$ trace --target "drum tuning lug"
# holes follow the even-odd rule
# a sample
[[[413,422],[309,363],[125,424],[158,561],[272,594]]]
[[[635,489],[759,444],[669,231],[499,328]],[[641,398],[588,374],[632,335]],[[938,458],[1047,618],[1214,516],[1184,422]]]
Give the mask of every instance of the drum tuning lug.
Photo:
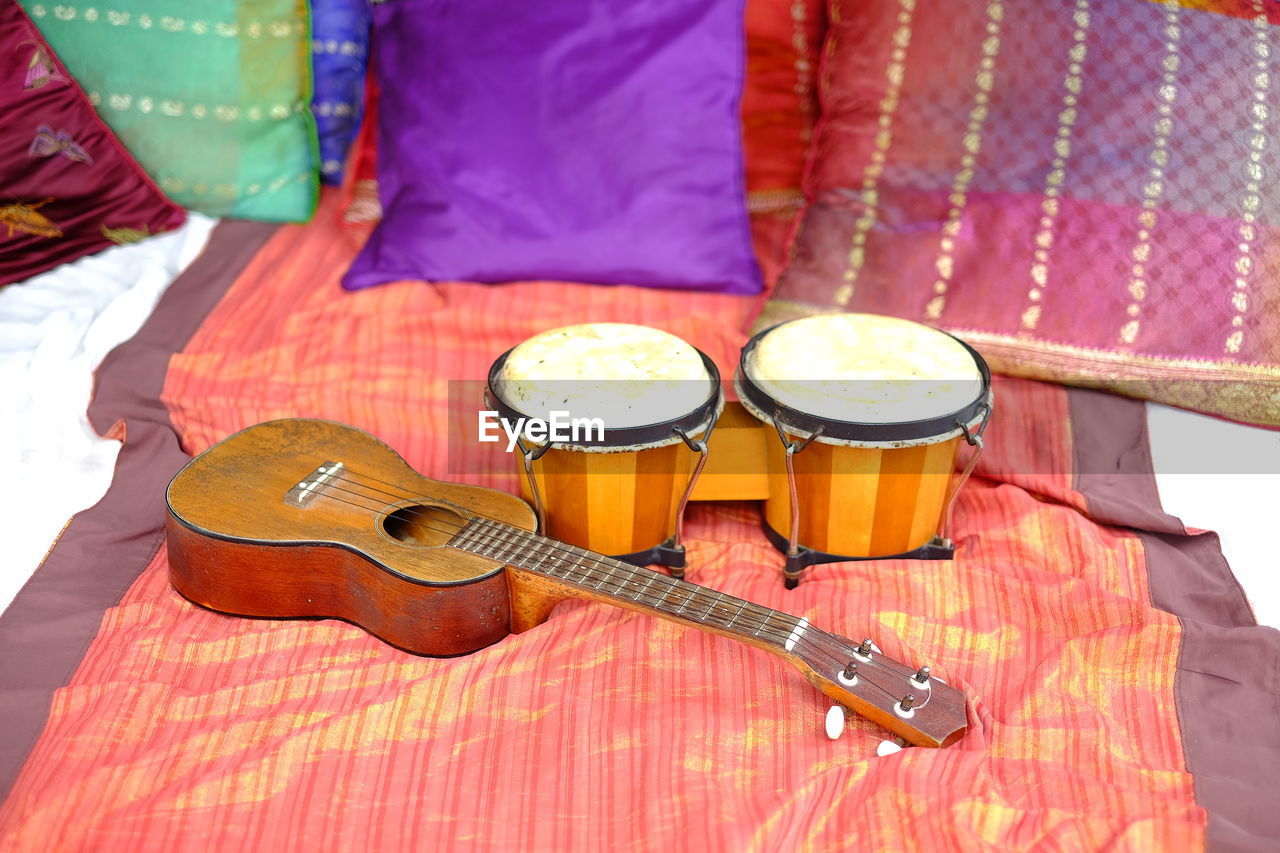
[[[944,537],[940,535],[935,535],[921,550],[925,552],[922,557],[928,559],[951,559],[954,555],[955,546],[953,541],[949,538]]]
[[[799,585],[801,576],[808,565],[803,552],[787,553],[783,573],[784,587],[789,590],[794,589]]]
[[[668,566],[671,577],[682,581],[685,577],[686,559],[687,553],[684,545],[678,543],[673,540],[669,540],[657,549],[660,562]]]
[[[836,704],[831,707],[828,711],[825,718],[825,731],[828,737],[832,740],[836,740],[840,738],[844,730],[846,719],[846,713],[845,709],[842,705]]]

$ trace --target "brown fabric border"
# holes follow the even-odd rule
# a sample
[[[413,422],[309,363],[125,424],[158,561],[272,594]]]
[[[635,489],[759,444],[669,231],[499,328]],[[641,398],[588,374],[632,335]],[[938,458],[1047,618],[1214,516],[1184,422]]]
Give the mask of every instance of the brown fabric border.
[[[38,569],[0,618],[0,717],[6,722],[0,741],[0,802],[5,798],[46,722],[54,691],[67,684],[99,627],[104,611],[115,605],[155,554],[163,538],[163,487],[186,459],[160,397],[170,356],[182,349],[240,272],[275,231],[276,225],[231,221],[216,226],[204,251],[170,286],[143,327],[133,338],[113,350],[98,368],[94,397],[87,412],[91,423],[101,435],[123,424],[124,439],[111,484],[100,502],[74,516]]]
[[[1196,802],[1208,812],[1206,844],[1210,850],[1240,851],[1280,849],[1280,632],[1257,624],[1240,585],[1223,556],[1216,533],[1188,534],[1180,521],[1164,513],[1160,505],[1146,430],[1145,408],[1139,401],[1072,387],[1068,392],[1075,451],[1075,488],[1084,495],[1090,514],[1102,522],[1133,528],[1144,546],[1153,605],[1178,617],[1182,630],[1174,688],[1187,768],[1192,773]]]

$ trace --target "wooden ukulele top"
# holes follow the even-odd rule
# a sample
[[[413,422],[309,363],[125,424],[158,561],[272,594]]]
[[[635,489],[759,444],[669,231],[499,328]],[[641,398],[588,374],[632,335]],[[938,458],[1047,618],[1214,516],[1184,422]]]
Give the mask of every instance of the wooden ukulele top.
[[[417,473],[387,446],[369,434],[341,424],[319,420],[290,419],[268,422],[237,433],[194,459],[171,482],[166,493],[170,511],[179,522],[207,535],[259,543],[282,544],[326,543],[354,550],[389,570],[419,582],[456,584],[499,572],[503,565],[494,559],[445,547],[452,533],[436,532],[419,525],[414,539],[399,539],[387,524],[395,525],[395,512],[420,505],[421,496],[429,496],[442,518],[489,517],[526,530],[536,529],[536,515],[520,498],[496,490],[431,480]],[[343,464],[338,474],[324,483],[322,500],[311,500],[303,507],[285,497],[326,462]]]

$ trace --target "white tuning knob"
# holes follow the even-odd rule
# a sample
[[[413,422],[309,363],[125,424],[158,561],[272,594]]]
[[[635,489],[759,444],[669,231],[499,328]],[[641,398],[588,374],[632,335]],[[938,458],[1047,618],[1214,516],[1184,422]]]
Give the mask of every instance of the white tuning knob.
[[[846,713],[844,707],[838,704],[831,707],[826,714],[825,723],[825,731],[828,737],[833,740],[839,739],[843,732],[846,720]]]
[[[877,756],[884,757],[896,753],[903,749],[900,745],[889,740],[882,740],[877,747]]]

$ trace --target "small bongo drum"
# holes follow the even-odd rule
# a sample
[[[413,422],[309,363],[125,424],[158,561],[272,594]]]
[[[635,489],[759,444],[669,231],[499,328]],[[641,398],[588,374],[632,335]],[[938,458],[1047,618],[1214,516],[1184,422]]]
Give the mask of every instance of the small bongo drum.
[[[911,321],[866,314],[819,315],[783,323],[755,335],[743,349],[734,385],[744,407],[776,432],[778,441],[768,441],[769,497],[765,500],[763,527],[770,540],[787,555],[783,578],[790,589],[807,566],[824,562],[884,558],[950,559],[954,551],[950,532],[952,504],[977,462],[992,404],[989,367],[977,352],[954,336]],[[975,448],[959,478],[953,476],[961,441]]]
[[[501,355],[489,370],[486,400],[508,426],[534,419],[578,422],[583,430],[542,437],[526,431],[517,442],[523,471],[522,492],[537,511],[541,529],[546,535],[638,565],[657,563],[670,567],[679,577],[685,564],[682,529],[685,506],[707,459],[707,441],[724,405],[719,372],[710,358],[679,338],[656,329],[629,324],[595,323],[556,329],[535,336]]]

